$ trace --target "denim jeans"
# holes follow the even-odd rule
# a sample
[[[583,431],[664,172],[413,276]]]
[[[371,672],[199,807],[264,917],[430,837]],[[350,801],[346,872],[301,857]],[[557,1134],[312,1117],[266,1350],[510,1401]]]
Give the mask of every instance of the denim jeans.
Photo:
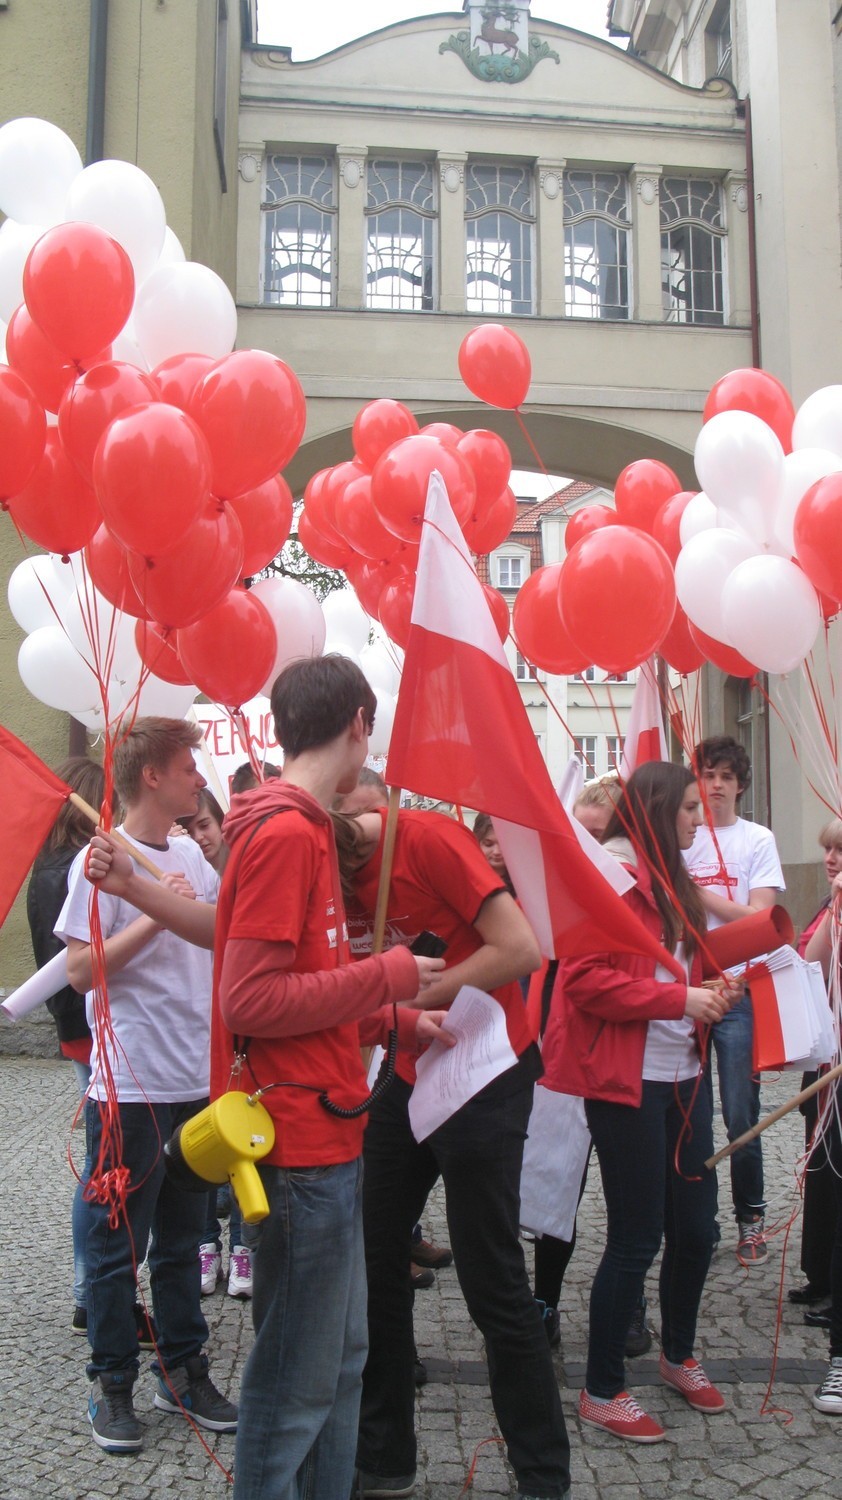
[[[352,1487],[362,1372],[366,1354],[366,1295],[362,1233],[361,1158],[342,1165],[303,1169],[260,1167],[271,1215],[262,1221],[255,1254],[252,1311],[256,1339],[243,1371],[235,1459],[234,1500],[348,1500]]]
[[[492,1402],[521,1493],[550,1498],[563,1496],[569,1486],[569,1447],[549,1345],[527,1276],[519,1234],[519,1190],[523,1151],[533,1094],[531,1073],[507,1095],[480,1093],[420,1145],[411,1134],[407,1109],[411,1087],[398,1077],[371,1110],[365,1137],[364,1213],[369,1300],[369,1358],[365,1370],[357,1460],[360,1470],[390,1479],[412,1473],[416,1467],[413,1301],[409,1267],[411,1231],[439,1174],[445,1185],[449,1236],[458,1278],[471,1316],[485,1337]]]
[[[91,1163],[87,1145],[89,1138],[86,1116],[88,1107],[87,1102],[83,1108],[82,1118],[85,1122],[86,1151],[84,1161],[73,1199],[71,1222],[74,1269],[73,1290],[74,1306],[87,1307],[87,1236],[91,1225],[90,1207],[82,1193],[90,1175]],[[72,1064],[81,1096],[84,1100],[90,1079],[91,1070],[89,1065],[74,1059]]]
[[[612,1399],[624,1389],[624,1346],[629,1324],[643,1291],[645,1276],[658,1253],[663,1235],[665,1245],[659,1283],[662,1345],[666,1358],[676,1364],[693,1355],[697,1314],[712,1253],[716,1204],[716,1178],[703,1164],[713,1151],[709,1092],[698,1079],[675,1083],[644,1082],[640,1108],[598,1100],[585,1100],[586,1115],[600,1167],[607,1212],[607,1244],[591,1290],[589,1338],[586,1386],[591,1395]],[[689,1110],[689,1128],[681,1133]]]
[[[222,1251],[222,1230],[217,1211],[217,1189],[213,1188],[208,1194],[207,1201],[206,1223],[202,1236],[202,1244],[213,1243],[218,1253]],[[250,1226],[244,1225],[237,1200],[232,1189],[229,1222],[229,1247],[231,1251],[237,1246],[242,1245],[249,1246],[251,1242],[249,1234]]]
[[[201,1309],[199,1247],[206,1211],[206,1195],[188,1192],[171,1184],[164,1171],[163,1146],[179,1125],[203,1108],[207,1100],[185,1103],[132,1103],[118,1105],[122,1136],[121,1160],[130,1173],[125,1215],[112,1227],[107,1206],[90,1203],[91,1226],[87,1238],[89,1373],[91,1379],[103,1372],[138,1370],[138,1346],[134,1312],[137,1268],[144,1259],[152,1235],[148,1258],[154,1312],[158,1328],[158,1348],[166,1368],[174,1369],[199,1352],[209,1336]],[[95,1101],[88,1101],[87,1116],[90,1153],[94,1166],[98,1165],[102,1130],[100,1108]],[[106,1157],[106,1170],[114,1164]]]
[[[753,1070],[753,1015],[750,997],[747,990],[738,1003],[712,1028],[711,1035],[715,1055],[722,1115],[729,1142],[756,1125],[760,1114],[760,1082]],[[765,1213],[762,1147],[759,1136],[730,1157],[731,1187],[735,1218],[743,1223]],[[712,1082],[708,1082],[712,1099]]]

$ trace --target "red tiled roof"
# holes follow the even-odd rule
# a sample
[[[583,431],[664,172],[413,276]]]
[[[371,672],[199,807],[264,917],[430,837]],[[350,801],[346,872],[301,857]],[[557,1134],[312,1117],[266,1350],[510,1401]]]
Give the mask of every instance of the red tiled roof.
[[[528,549],[530,556],[530,571],[534,571],[543,565],[541,521],[544,517],[560,510],[565,511],[570,504],[596,491],[600,487],[589,481],[579,480],[572,482],[542,501],[524,500],[518,501],[517,514],[515,523],[506,541],[515,542]],[[491,583],[487,555],[476,559],[478,576],[482,582]]]

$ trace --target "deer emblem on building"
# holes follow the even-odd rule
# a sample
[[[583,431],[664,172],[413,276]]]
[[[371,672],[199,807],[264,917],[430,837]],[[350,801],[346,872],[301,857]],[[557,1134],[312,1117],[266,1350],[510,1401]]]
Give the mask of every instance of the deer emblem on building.
[[[440,44],[439,51],[457,53],[474,76],[487,83],[516,84],[528,77],[537,63],[547,58],[559,63],[559,56],[543,39],[529,34],[530,0],[463,0],[463,6],[470,28],[450,36]]]
[[[479,34],[481,39],[488,44],[492,52],[498,43],[504,52],[510,52],[516,58],[519,50],[519,39],[516,31],[509,29],[502,29],[496,25],[498,17],[513,22],[516,14],[511,6],[500,6],[486,5],[482,11],[482,22]]]

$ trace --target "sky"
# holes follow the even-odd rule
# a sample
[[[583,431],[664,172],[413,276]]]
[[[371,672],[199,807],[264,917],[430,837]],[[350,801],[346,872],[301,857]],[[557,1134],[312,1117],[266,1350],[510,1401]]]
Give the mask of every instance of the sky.
[[[461,0],[440,0],[436,3],[427,3],[423,0],[365,0],[358,6],[348,4],[348,0],[310,0],[309,5],[292,0],[258,0],[258,39],[260,43],[291,47],[293,60],[301,61],[318,56],[360,35],[415,16],[462,10]],[[532,0],[532,15],[535,20],[550,20],[607,39],[605,24],[609,0]]]

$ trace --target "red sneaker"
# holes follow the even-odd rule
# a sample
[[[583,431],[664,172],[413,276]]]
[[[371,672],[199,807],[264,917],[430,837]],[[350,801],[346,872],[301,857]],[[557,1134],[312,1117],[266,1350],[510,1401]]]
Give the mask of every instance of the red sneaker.
[[[700,1364],[690,1357],[679,1364],[673,1364],[661,1353],[659,1365],[659,1372],[662,1380],[677,1390],[686,1400],[691,1407],[707,1414],[716,1414],[726,1409],[726,1402],[721,1392],[711,1383]]]
[[[642,1409],[630,1394],[624,1391],[611,1400],[594,1398],[583,1388],[579,1403],[579,1415],[583,1421],[602,1428],[624,1439],[640,1443],[653,1444],[665,1439],[665,1431],[649,1416]]]

